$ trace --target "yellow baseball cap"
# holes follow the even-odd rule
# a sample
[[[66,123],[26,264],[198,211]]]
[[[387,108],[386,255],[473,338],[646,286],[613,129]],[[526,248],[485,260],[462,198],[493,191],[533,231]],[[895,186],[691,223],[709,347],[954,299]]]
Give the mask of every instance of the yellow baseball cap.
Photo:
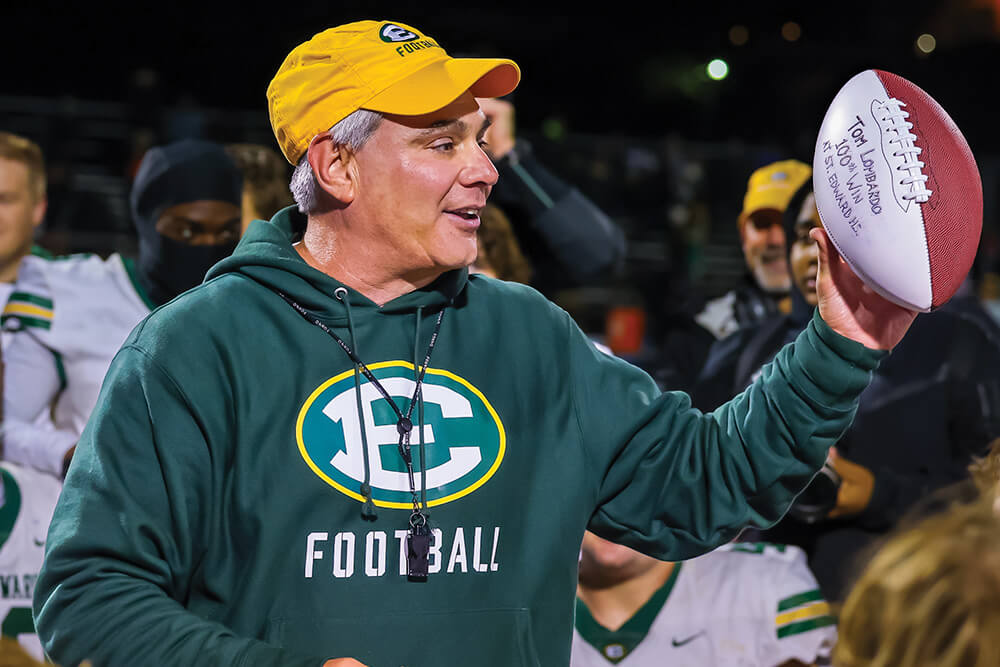
[[[766,209],[773,209],[784,212],[794,194],[811,176],[811,167],[797,160],[786,160],[773,163],[755,170],[750,176],[741,214],[738,221],[741,226],[751,214],[759,210]]]
[[[365,20],[327,29],[290,51],[268,87],[267,94],[271,125],[282,152],[290,163],[297,164],[314,137],[359,109],[402,115],[420,115],[442,109],[468,90],[478,97],[498,97],[515,90],[520,78],[520,69],[511,59],[453,58],[432,38],[407,25],[397,22]]]

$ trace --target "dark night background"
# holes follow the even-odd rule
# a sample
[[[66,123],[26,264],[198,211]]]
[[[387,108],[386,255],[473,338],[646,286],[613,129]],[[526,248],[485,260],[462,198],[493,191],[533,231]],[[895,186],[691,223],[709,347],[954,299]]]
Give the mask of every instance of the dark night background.
[[[688,3],[639,8],[620,3],[542,12],[500,2],[483,8],[432,3],[365,3],[273,2],[269,4],[192,2],[95,6],[89,3],[6,2],[2,17],[0,128],[29,135],[45,149],[56,196],[62,193],[72,206],[55,200],[47,234],[70,250],[130,248],[129,222],[121,198],[127,193],[130,168],[145,145],[194,134],[221,141],[254,141],[274,146],[266,116],[265,87],[288,51],[324,28],[365,17],[410,23],[438,40],[453,55],[501,55],[518,61],[524,78],[515,95],[519,136],[530,139],[549,167],[581,188],[624,227],[630,239],[630,258],[622,272],[576,297],[577,305],[640,302],[656,312],[666,300],[720,293],[738,276],[742,267],[734,225],[750,170],[767,162],[792,156],[811,162],[813,143],[827,105],[843,82],[864,68],[886,69],[914,81],[942,104],[966,135],[982,171],[987,210],[982,262],[996,264],[997,191],[1000,180],[1000,136],[995,127],[1000,43],[1000,0],[958,0],[953,2],[785,3]],[[704,73],[707,62],[720,57],[729,64],[729,77],[715,82]],[[928,54],[916,49],[916,39],[923,33],[934,35],[937,47]],[[732,39],[734,26],[743,27],[747,40],[738,46]]]

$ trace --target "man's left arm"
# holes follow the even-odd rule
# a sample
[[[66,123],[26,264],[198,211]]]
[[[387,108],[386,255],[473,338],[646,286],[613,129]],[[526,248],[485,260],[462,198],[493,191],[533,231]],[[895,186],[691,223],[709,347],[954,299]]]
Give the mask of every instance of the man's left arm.
[[[598,535],[670,561],[689,558],[734,538],[745,525],[769,526],[777,521],[823,463],[831,446],[838,440],[852,421],[860,394],[880,360],[903,335],[915,315],[889,303],[863,286],[831,248],[824,234],[821,239],[820,309],[796,341],[783,349],[746,391],[708,415],[691,408],[687,396],[676,392],[656,396],[650,382],[611,359],[589,364],[583,344],[574,340],[569,347],[578,357],[573,366],[572,390],[584,445],[596,466],[596,510],[589,527]]]
[[[76,434],[66,430],[57,429],[48,414],[52,403],[64,386],[56,353],[44,344],[44,339],[37,335],[34,329],[27,327],[11,334],[4,355],[2,440],[3,445],[0,458],[33,468],[59,477],[63,475],[65,457],[77,440]]]

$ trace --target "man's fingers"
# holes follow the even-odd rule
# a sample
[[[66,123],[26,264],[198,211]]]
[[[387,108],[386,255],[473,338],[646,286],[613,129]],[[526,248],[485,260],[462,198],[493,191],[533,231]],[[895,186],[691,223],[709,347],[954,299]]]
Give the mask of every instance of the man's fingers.
[[[844,280],[859,280],[848,263],[844,261],[836,247],[822,227],[817,227],[810,230],[810,237],[817,242],[819,250],[819,272],[826,272],[838,284],[845,284]]]
[[[824,264],[832,270],[839,264],[841,257],[836,247],[829,238],[824,228],[820,227],[815,227],[809,231],[810,238],[818,243],[821,266]]]

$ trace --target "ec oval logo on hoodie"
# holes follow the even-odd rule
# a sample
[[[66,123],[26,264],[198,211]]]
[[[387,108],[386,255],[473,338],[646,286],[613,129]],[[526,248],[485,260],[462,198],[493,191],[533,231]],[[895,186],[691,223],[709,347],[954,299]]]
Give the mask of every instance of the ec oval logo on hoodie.
[[[354,380],[354,370],[350,370],[333,377],[318,387],[303,404],[296,423],[296,437],[301,455],[314,473],[342,493],[360,502],[364,500],[359,490],[364,479],[365,461],[361,432],[363,425],[368,447],[368,464],[373,503],[379,507],[412,509],[409,474],[399,452],[395,413],[375,386],[362,376],[360,414]],[[426,494],[428,506],[442,505],[472,493],[491,478],[502,462],[506,446],[505,430],[499,416],[482,392],[466,380],[445,370],[428,368],[422,384],[424,445],[426,468]],[[389,361],[369,365],[370,370],[405,414],[415,389],[414,364],[403,361]],[[419,493],[421,487],[418,418],[416,407],[411,417],[415,427],[411,435],[415,487]]]

